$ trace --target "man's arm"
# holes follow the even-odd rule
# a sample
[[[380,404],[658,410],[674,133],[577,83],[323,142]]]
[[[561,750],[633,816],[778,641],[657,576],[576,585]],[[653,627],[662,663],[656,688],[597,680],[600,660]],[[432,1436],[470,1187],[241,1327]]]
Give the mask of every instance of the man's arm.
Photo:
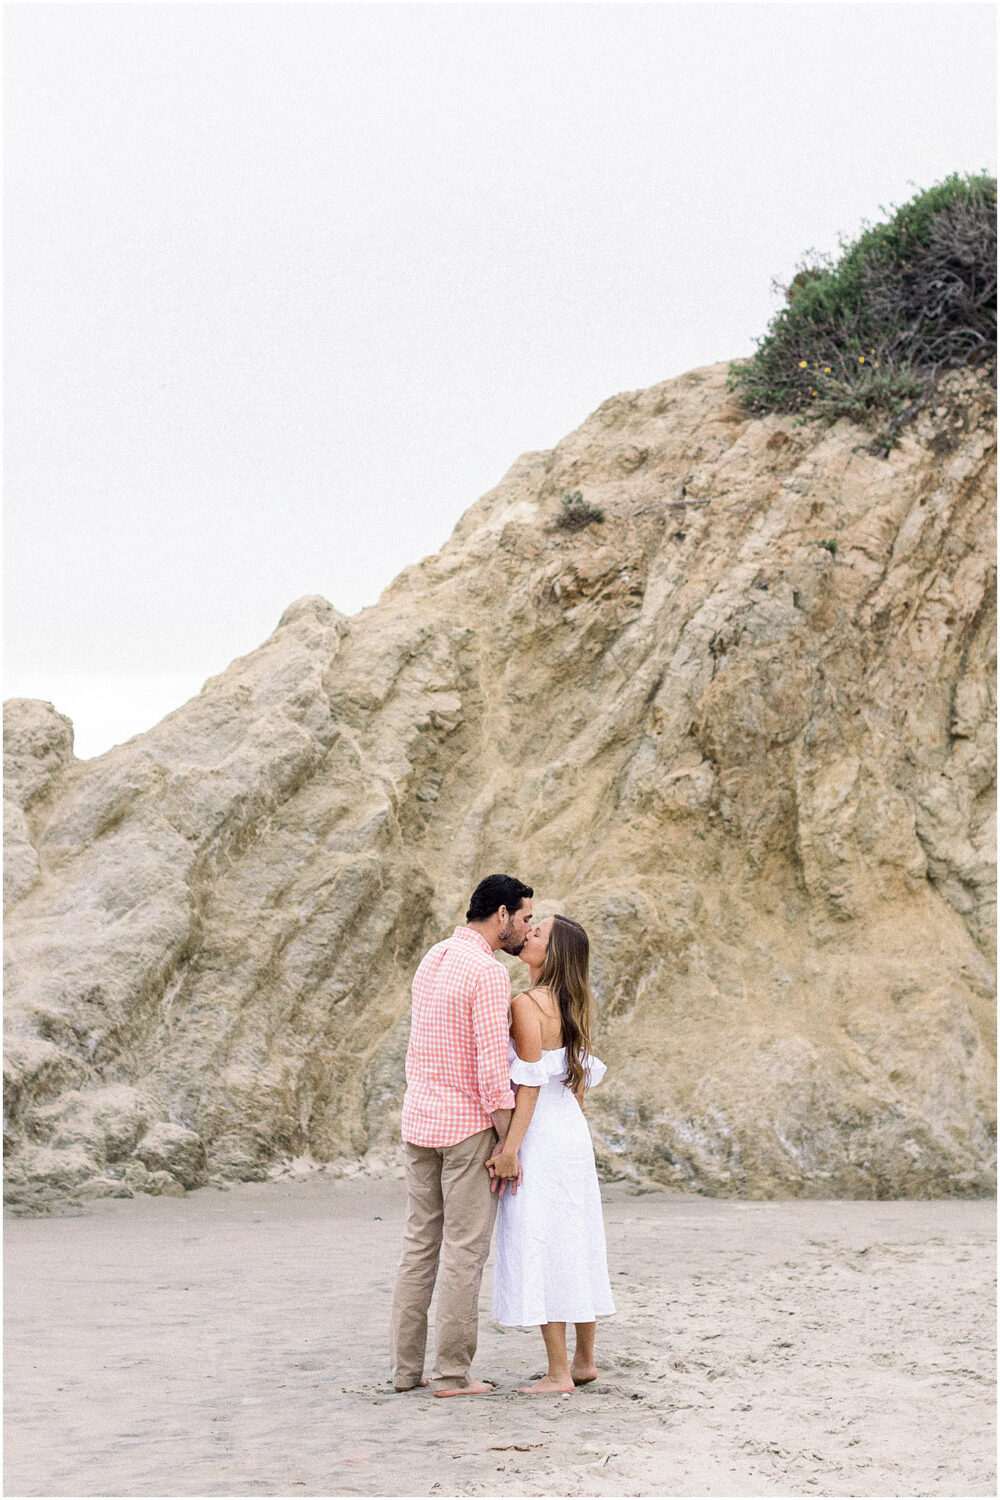
[[[539,1093],[539,1086],[520,1084],[517,1089],[515,1109],[509,1131],[499,1142],[497,1149],[487,1164],[493,1178],[492,1189],[499,1183],[501,1196],[505,1185],[509,1185],[513,1194],[523,1178],[518,1157],[518,1153],[532,1118]],[[541,1023],[536,1008],[527,996],[521,996],[513,1002],[513,1034],[518,1057],[525,1062],[538,1062],[542,1058]]]
[[[472,1010],[476,1084],[480,1103],[485,1113],[490,1116],[500,1139],[506,1138],[515,1101],[511,1087],[508,1055],[510,991],[510,982],[505,969],[497,963],[485,967],[477,983]]]

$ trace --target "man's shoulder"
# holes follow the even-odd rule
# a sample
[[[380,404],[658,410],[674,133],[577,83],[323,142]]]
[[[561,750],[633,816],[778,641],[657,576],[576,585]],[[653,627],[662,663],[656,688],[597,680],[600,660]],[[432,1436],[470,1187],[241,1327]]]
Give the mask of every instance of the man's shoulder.
[[[424,953],[421,963],[425,962],[443,953],[449,947],[449,939],[444,939],[435,944]]]
[[[503,979],[509,986],[509,974],[505,966],[491,950],[476,943],[465,941],[453,934],[434,945],[425,953],[416,971],[417,976],[430,969],[439,970],[446,964],[451,972],[463,971],[467,974],[485,974],[498,980]]]
[[[508,972],[505,966],[493,951],[467,942],[458,941],[453,944],[456,955],[462,962],[466,962],[478,969],[491,973],[499,971],[504,977],[508,977]]]
[[[499,962],[491,949],[485,944],[461,936],[463,929],[459,928],[454,932],[433,945],[424,956],[424,961],[433,957],[447,954],[461,960],[467,960],[485,965]]]
[[[435,972],[439,970],[447,952],[448,942],[444,940],[434,945],[424,953],[414,973],[414,979],[422,978],[429,973]]]
[[[482,959],[481,972],[490,985],[498,990],[502,990],[505,998],[509,1000],[511,989],[510,975],[505,965],[493,954],[487,955],[483,954]]]

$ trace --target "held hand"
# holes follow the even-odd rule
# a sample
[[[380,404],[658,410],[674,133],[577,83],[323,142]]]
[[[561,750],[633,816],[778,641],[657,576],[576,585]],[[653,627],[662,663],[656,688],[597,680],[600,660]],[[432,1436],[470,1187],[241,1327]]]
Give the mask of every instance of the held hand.
[[[513,1182],[515,1187],[521,1175],[517,1152],[507,1150],[506,1146],[499,1146],[492,1157],[487,1161],[486,1166],[491,1176],[491,1192],[498,1189],[501,1197],[506,1186]]]
[[[491,1170],[493,1175],[500,1178],[507,1179],[515,1177],[518,1171],[518,1155],[516,1151],[509,1150],[504,1146],[497,1149],[485,1165]]]
[[[498,1156],[502,1155],[504,1151],[506,1138],[506,1131],[502,1136],[498,1134],[498,1140],[493,1155],[484,1165],[485,1170],[489,1173],[492,1182],[496,1181],[497,1175],[494,1163]]]
[[[523,1181],[523,1170],[518,1161],[518,1166],[516,1176],[511,1178],[501,1178],[491,1172],[491,1192],[497,1192],[500,1200],[504,1195],[505,1191],[509,1188],[512,1196],[516,1194],[517,1189]]]

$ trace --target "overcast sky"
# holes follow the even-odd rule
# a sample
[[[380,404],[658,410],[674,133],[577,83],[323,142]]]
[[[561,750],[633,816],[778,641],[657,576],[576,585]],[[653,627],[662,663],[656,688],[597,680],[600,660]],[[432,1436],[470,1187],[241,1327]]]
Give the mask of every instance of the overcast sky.
[[[77,754],[89,756],[148,726],[269,634],[292,599],[319,592],[347,614],[373,602],[400,568],[442,545],[461,513],[526,450],[551,446],[608,396],[751,351],[780,301],[771,288],[812,248],[836,252],[838,238],[951,172],[994,171],[994,6],[984,4],[19,5],[6,9],[6,696],[46,697],[75,720]]]

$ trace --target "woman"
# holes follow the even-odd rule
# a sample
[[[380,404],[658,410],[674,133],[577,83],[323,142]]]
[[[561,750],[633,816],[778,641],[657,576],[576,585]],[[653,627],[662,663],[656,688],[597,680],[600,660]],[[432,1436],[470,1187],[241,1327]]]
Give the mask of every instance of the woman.
[[[602,1081],[606,1065],[589,1055],[591,1000],[588,978],[589,941],[581,925],[559,915],[540,923],[529,935],[520,956],[531,970],[531,987],[512,1001],[511,1081],[517,1086],[516,1104],[505,1145],[487,1163],[498,1187],[504,1178],[516,1178],[519,1150],[524,1182],[503,1193],[498,1208],[494,1268],[493,1319],[506,1327],[540,1325],[548,1358],[546,1377],[518,1390],[525,1394],[562,1394],[597,1378],[593,1352],[597,1317],[615,1312],[608,1275],[601,1203],[590,1134],[582,1109],[583,1090]],[[570,1365],[566,1341],[566,1324],[576,1326],[575,1354]]]

